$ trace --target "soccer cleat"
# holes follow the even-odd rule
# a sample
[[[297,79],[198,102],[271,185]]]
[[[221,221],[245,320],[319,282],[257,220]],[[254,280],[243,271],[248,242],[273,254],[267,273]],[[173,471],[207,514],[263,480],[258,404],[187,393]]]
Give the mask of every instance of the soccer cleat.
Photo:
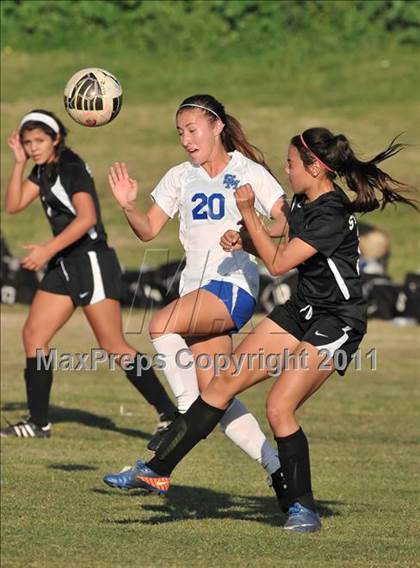
[[[164,496],[168,491],[170,487],[170,477],[161,476],[148,467],[142,460],[138,460],[132,468],[124,468],[121,472],[114,474],[108,474],[104,476],[103,480],[107,485],[121,489],[126,490],[141,488]]]
[[[51,438],[51,425],[50,423],[45,426],[41,426],[37,425],[29,420],[22,420],[22,421],[12,424],[8,422],[9,426],[1,429],[0,432],[0,437],[7,437],[30,438]]]
[[[174,422],[170,420],[163,420],[158,423],[155,431],[150,441],[148,442],[147,447],[150,451],[156,452],[159,446],[161,440],[165,433],[169,430],[171,425]]]
[[[321,522],[318,513],[301,505],[302,504],[296,502],[288,509],[288,518],[283,528],[286,530],[297,532],[314,532],[321,529]]]

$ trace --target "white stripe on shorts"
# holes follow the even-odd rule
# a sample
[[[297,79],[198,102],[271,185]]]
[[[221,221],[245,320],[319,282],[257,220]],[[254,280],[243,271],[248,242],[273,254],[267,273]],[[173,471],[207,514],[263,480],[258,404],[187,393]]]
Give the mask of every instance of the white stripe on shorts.
[[[60,265],[61,267],[66,280],[69,282],[70,280],[69,276],[65,268],[64,263],[61,259],[60,261]]]
[[[235,308],[238,296],[239,288],[238,286],[234,285],[232,287],[232,303],[231,314],[233,313]]]
[[[328,352],[328,359],[333,357],[334,353],[347,341],[349,337],[347,332],[353,328],[347,326],[342,329],[344,334],[335,341],[328,344],[320,345],[315,346],[318,351],[322,350]]]
[[[93,292],[90,304],[91,305],[99,302],[106,298],[103,283],[100,267],[98,262],[97,253],[94,251],[89,251],[88,254],[90,261],[92,270],[93,278]]]

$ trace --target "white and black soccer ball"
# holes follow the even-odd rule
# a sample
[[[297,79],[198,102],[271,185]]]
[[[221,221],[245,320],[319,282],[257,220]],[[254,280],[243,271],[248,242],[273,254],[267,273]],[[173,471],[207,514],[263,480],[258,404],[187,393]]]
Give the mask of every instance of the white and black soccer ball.
[[[122,102],[122,87],[120,83],[113,74],[103,69],[97,68],[87,68],[79,71],[72,76],[66,85],[64,92],[64,106],[67,112],[73,120],[82,125],[90,127],[95,127],[104,125],[112,121],[118,114],[121,108]]]

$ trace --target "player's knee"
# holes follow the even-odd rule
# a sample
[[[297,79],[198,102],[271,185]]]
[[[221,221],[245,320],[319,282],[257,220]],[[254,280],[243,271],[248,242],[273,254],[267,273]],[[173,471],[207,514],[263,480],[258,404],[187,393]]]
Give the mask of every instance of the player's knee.
[[[295,409],[290,406],[289,404],[284,401],[269,396],[267,400],[266,407],[266,415],[269,422],[272,427],[278,428],[284,423],[288,422],[290,418],[294,416]]]
[[[230,367],[220,371],[219,375],[213,378],[211,382],[212,388],[216,389],[220,394],[224,396],[227,401],[233,398],[239,391],[239,384],[236,380],[235,382],[235,378],[232,374],[232,370]]]
[[[38,347],[42,347],[44,342],[39,335],[39,330],[29,322],[26,322],[24,326],[22,331],[22,335],[23,341],[25,348]]]
[[[239,369],[231,360],[229,367],[223,372],[223,376],[226,387],[232,395],[232,398],[247,388],[248,388],[253,377],[253,369],[245,366]]]
[[[149,334],[152,339],[155,339],[162,335],[173,332],[169,327],[168,323],[167,318],[158,313],[151,320],[149,324]]]
[[[217,375],[215,375],[211,381],[212,385],[220,385],[218,386],[224,389],[228,388],[229,382],[229,369],[219,369]]]

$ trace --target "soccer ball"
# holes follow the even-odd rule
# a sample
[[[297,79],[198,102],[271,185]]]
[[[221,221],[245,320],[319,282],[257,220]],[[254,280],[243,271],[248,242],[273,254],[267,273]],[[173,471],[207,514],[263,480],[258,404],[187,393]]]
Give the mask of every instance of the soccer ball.
[[[64,90],[64,106],[67,112],[73,120],[82,125],[90,127],[94,127],[101,126],[110,122],[117,116],[121,108],[122,102],[122,86],[115,76],[103,69],[97,68],[86,68],[75,73],[68,82]]]

